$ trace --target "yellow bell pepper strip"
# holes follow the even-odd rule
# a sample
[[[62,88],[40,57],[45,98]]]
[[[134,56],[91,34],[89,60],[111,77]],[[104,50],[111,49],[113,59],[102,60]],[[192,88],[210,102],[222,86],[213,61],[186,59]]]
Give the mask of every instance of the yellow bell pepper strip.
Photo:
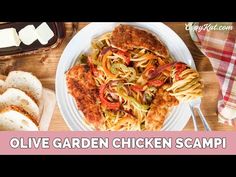
[[[104,71],[106,75],[112,78],[115,78],[117,76],[114,74],[107,68],[108,66],[107,62],[110,62],[108,60],[108,56],[112,55],[112,51],[111,50],[107,50],[105,54],[103,55],[102,60],[102,66]]]

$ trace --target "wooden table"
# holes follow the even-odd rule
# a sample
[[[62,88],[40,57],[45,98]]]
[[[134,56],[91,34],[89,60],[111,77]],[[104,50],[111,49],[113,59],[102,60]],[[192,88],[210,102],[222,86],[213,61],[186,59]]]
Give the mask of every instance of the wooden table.
[[[231,127],[218,123],[216,111],[217,103],[217,99],[219,91],[219,85],[216,76],[212,70],[212,68],[208,58],[205,57],[193,43],[188,32],[185,29],[185,22],[169,22],[164,24],[166,24],[177,33],[183,40],[189,49],[193,57],[196,64],[197,69],[200,73],[201,76],[204,81],[204,96],[202,100],[201,108],[209,124],[213,130],[235,130]],[[44,87],[49,88],[53,90],[55,89],[55,75],[59,59],[65,47],[68,43],[73,35],[71,25],[71,23],[66,23],[67,35],[62,44],[58,48],[54,49],[49,53],[48,57],[44,63],[40,62],[41,54],[39,54],[17,58],[15,58],[10,61],[5,61],[7,65],[9,63],[14,65],[14,69],[26,71],[31,72],[38,77],[41,81]],[[63,119],[57,105],[50,125],[49,131],[60,131],[69,130]],[[184,130],[193,130],[193,126],[191,118]],[[81,29],[89,23],[80,22],[78,26],[78,30]],[[199,120],[200,129],[203,130],[203,127]]]

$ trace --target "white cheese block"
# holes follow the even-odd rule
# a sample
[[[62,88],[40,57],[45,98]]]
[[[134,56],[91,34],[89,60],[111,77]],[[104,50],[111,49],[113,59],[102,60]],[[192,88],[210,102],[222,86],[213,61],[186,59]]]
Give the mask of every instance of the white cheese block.
[[[54,36],[54,33],[53,32],[47,24],[48,23],[44,22],[36,28],[36,34],[38,38],[38,39],[42,45],[46,45],[50,39]]]
[[[30,45],[31,44],[38,39],[37,38],[35,27],[32,25],[27,25],[27,26],[20,30],[19,33],[19,37],[22,42],[26,45]]]
[[[4,48],[8,47],[19,46],[21,42],[15,28],[8,28],[0,30],[0,48]]]

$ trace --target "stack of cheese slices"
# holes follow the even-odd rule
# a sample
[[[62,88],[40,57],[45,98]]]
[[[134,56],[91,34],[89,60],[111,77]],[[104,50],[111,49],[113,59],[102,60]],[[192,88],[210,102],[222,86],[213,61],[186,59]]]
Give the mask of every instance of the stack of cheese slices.
[[[38,131],[39,129],[38,127],[40,119],[40,109],[39,107],[43,88],[41,82],[34,76],[30,73],[21,71],[13,71],[5,78],[1,78],[0,81],[0,130],[11,131]]]

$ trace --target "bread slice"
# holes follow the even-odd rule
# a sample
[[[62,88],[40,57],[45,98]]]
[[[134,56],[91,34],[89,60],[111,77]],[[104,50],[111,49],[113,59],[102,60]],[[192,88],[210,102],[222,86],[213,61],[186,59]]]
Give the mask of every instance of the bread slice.
[[[39,130],[37,125],[32,121],[32,117],[23,110],[15,106],[11,106],[7,107],[1,111],[0,112],[0,131],[37,131]]]
[[[9,88],[1,95],[0,96],[0,110],[1,110],[8,106],[16,106],[21,108],[25,110],[28,114],[32,115],[35,119],[35,122],[39,123],[39,108],[37,104],[25,93],[22,91],[18,89],[13,88]]]
[[[30,73],[22,71],[13,71],[11,72],[10,72],[5,81],[5,89],[10,88],[15,88],[19,89],[23,91],[29,95],[38,103],[42,95],[42,90],[43,90],[41,82],[34,76]]]

